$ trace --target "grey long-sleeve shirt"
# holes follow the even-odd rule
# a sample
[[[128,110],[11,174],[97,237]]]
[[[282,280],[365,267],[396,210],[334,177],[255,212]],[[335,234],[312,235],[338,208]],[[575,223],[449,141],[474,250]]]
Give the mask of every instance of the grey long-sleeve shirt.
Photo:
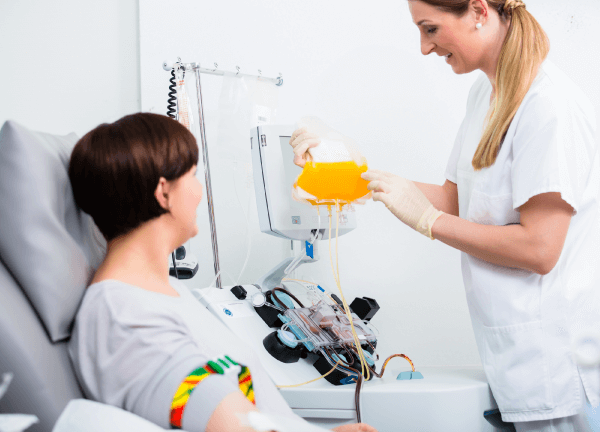
[[[171,401],[181,382],[195,369],[205,365],[208,361],[225,355],[249,368],[252,376],[257,408],[263,412],[298,418],[291,410],[274,385],[252,350],[196,300],[189,290],[173,277],[170,283],[181,297],[173,297],[153,292],[115,280],[105,280],[90,286],[86,292],[76,320],[69,346],[69,350],[76,372],[85,394],[88,398],[125,409],[151,421],[164,428],[168,428]],[[210,416],[224,397],[239,390],[237,374],[212,375],[201,382],[192,393],[184,412],[182,427],[190,432],[204,431]]]

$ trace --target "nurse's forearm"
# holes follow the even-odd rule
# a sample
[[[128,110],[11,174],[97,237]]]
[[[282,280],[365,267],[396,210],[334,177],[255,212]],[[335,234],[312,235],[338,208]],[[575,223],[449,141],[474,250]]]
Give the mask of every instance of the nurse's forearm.
[[[532,237],[528,235],[525,228],[519,224],[504,226],[483,225],[474,223],[449,214],[444,214],[436,220],[432,228],[432,234],[435,239],[475,257],[497,265],[527,270],[543,275],[543,263],[539,253],[540,247]]]
[[[423,193],[435,208],[449,214],[458,216],[458,201],[457,192],[454,192],[456,185],[446,183],[442,186],[425,183],[413,182]]]

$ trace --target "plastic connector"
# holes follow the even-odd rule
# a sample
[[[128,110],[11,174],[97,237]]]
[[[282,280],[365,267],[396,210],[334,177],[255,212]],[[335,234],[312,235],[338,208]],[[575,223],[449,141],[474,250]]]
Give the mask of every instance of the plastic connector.
[[[420,372],[416,371],[415,372],[409,371],[405,371],[407,372],[402,372],[397,376],[397,380],[405,380],[422,379],[424,378],[422,374]]]
[[[357,296],[349,306],[356,315],[361,319],[366,321],[370,321],[372,317],[376,314],[380,307],[375,299],[370,298],[366,297],[358,298]]]
[[[365,359],[370,367],[375,367],[375,362],[372,355],[368,351],[364,350],[363,351],[363,352]]]
[[[335,294],[331,294],[331,298],[335,299],[334,300],[339,306],[343,308],[343,303],[341,299]]]
[[[186,250],[184,246],[181,246],[177,248],[175,252],[176,260],[181,260],[185,259],[186,255]]]
[[[314,248],[313,244],[307,241],[305,243],[306,255],[312,259],[314,259]]]
[[[242,286],[238,285],[236,286],[235,286],[230,290],[234,295],[237,299],[242,300],[246,299],[247,295],[247,292]]]
[[[295,336],[292,332],[286,331],[284,331],[280,329],[281,330],[277,330],[277,335],[280,341],[285,345],[292,349],[293,349],[297,348],[298,344],[297,340]]]
[[[267,352],[276,359],[283,363],[289,364],[297,362],[302,356],[303,349],[299,346],[292,348],[287,344],[283,343],[279,336],[280,329],[279,331],[275,331],[266,336],[263,340],[263,345]]]
[[[320,356],[313,365],[321,375],[329,374],[323,378],[330,383],[336,386],[350,384],[356,382],[348,379],[348,374],[339,370],[334,370],[333,372],[329,373],[332,368],[332,366],[324,357]]]

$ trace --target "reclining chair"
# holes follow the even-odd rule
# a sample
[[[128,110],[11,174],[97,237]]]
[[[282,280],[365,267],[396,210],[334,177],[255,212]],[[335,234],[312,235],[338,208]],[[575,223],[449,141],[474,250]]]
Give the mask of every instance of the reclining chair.
[[[76,135],[60,136],[33,132],[14,122],[8,120],[0,131],[0,374],[11,371],[14,376],[8,391],[0,401],[0,413],[14,413],[35,414],[41,421],[27,430],[50,432],[69,400],[84,397],[75,376],[66,347],[73,321],[87,285],[94,271],[101,262],[104,252],[103,240],[89,216],[79,211],[74,202],[68,177],[68,165],[71,151],[77,140]]]

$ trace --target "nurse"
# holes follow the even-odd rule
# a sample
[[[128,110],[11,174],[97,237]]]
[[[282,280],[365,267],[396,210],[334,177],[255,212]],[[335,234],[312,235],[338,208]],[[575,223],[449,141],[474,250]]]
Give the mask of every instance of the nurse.
[[[421,233],[462,251],[462,270],[473,328],[486,376],[505,422],[513,422],[517,431],[590,431],[583,409],[587,398],[594,407],[600,403],[599,375],[597,369],[584,369],[576,364],[569,346],[573,335],[600,322],[600,299],[592,280],[600,257],[600,223],[599,210],[600,168],[594,110],[587,98],[565,75],[545,59],[550,47],[546,34],[521,0],[409,0],[410,13],[420,32],[422,54],[443,56],[457,75],[478,70],[483,72],[470,91],[466,113],[448,162],[443,186],[417,183],[386,172],[371,170],[364,174],[375,201],[381,201],[402,222]],[[291,139],[297,165],[304,165],[307,149],[319,145],[318,137],[299,129]]]

